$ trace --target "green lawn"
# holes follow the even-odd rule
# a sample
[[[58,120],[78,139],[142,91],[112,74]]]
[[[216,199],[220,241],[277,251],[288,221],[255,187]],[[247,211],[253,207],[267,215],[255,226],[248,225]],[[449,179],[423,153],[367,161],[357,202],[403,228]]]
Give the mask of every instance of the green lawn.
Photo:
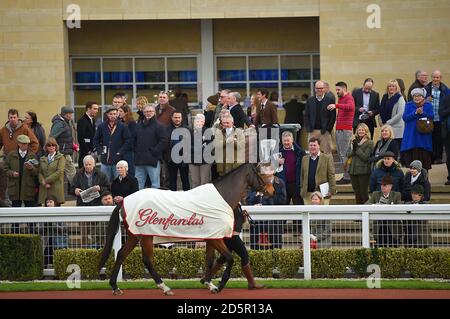
[[[292,280],[258,280],[268,288],[358,288],[367,288],[366,280],[309,280],[311,281],[291,279]],[[381,280],[381,289],[438,289],[450,290],[450,281],[416,280]],[[13,291],[38,291],[61,290],[70,290],[64,282],[34,281],[36,282],[0,282],[0,292]],[[198,280],[165,280],[166,284],[174,289],[204,289],[204,286],[200,284]],[[123,289],[140,289],[157,288],[152,279],[145,281],[125,281],[118,284]],[[81,290],[93,290],[110,289],[107,281],[81,281]],[[227,288],[247,288],[247,282],[243,280],[232,280],[227,284]],[[217,283],[217,279],[213,282]]]

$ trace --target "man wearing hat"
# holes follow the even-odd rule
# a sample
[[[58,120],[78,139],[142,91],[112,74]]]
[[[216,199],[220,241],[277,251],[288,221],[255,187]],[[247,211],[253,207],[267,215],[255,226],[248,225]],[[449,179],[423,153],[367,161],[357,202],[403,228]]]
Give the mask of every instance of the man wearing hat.
[[[404,174],[401,168],[399,163],[395,159],[395,155],[392,151],[388,151],[380,155],[383,159],[378,162],[375,167],[371,174],[369,187],[371,192],[377,191],[381,191],[382,179],[385,176],[391,176],[393,180],[392,185],[392,189],[397,192],[402,192],[404,183]]]
[[[424,169],[431,169],[432,163],[432,154],[433,150],[432,143],[432,132],[419,132],[418,127],[419,122],[422,123],[430,122],[433,124],[434,115],[433,111],[433,107],[431,103],[425,100],[426,94],[426,90],[422,88],[416,88],[411,91],[412,96],[412,100],[407,103],[402,117],[405,124],[404,129],[403,137],[400,149],[401,157],[401,161],[404,166],[408,167],[413,160],[420,160]]]
[[[32,207],[36,206],[36,196],[35,177],[37,176],[39,163],[35,154],[29,150],[29,145],[31,141],[29,137],[25,135],[19,135],[17,138],[18,147],[16,151],[13,151],[8,154],[5,160],[5,168],[8,181],[8,191],[9,197],[12,202],[12,207],[22,207],[22,203],[26,207]]]
[[[69,183],[71,184],[76,172],[72,157],[74,150],[74,146],[76,151],[78,150],[78,146],[74,142],[74,132],[75,130],[73,122],[74,116],[74,108],[70,106],[62,106],[61,109],[60,114],[55,115],[52,120],[52,125],[49,136],[55,138],[59,146],[59,151],[64,157],[66,161],[64,173]]]
[[[414,160],[409,167],[409,172],[405,173],[404,186],[402,192],[402,200],[406,202],[413,200],[411,196],[412,187],[419,185],[424,189],[423,196],[424,196],[423,200],[430,201],[431,187],[428,176],[428,172],[422,168],[422,163],[418,160]]]
[[[397,221],[379,221],[375,220],[373,223],[374,238],[375,238],[377,247],[394,247],[398,246],[401,232],[401,222]],[[381,183],[381,190],[373,192],[366,204],[402,204],[400,192],[392,191],[393,185],[393,179],[391,175],[382,176]]]

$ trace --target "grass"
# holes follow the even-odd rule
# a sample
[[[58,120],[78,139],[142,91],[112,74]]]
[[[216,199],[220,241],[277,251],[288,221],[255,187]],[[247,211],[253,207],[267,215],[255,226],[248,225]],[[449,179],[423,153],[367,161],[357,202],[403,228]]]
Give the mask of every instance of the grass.
[[[366,280],[310,280],[310,281],[295,279],[281,279],[277,280],[258,280],[268,288],[288,288],[297,289],[320,288],[367,288]],[[35,281],[33,282],[0,282],[0,292],[27,291],[50,291],[73,290],[67,287],[66,282],[60,281],[56,282],[52,281]],[[444,290],[450,290],[450,281],[426,280],[381,280],[381,289],[421,289]],[[204,289],[204,286],[197,280],[166,280],[165,283],[170,287],[174,289]],[[119,283],[119,287],[123,289],[142,289],[157,288],[153,280],[141,281],[126,281]],[[81,290],[109,290],[110,288],[107,281],[81,281]],[[247,288],[247,282],[243,280],[232,280],[227,283],[227,288]]]

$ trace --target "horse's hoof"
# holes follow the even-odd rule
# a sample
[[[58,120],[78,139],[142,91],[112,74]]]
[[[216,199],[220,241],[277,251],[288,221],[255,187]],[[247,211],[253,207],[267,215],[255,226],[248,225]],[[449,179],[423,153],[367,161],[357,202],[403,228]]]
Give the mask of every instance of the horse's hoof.
[[[118,289],[114,289],[112,293],[114,296],[119,296],[123,295],[123,291],[121,289],[117,288]]]
[[[167,290],[169,291],[165,291],[164,294],[164,295],[169,296],[173,296],[174,294],[175,293],[171,290]]]
[[[219,293],[219,288],[216,287],[210,290],[212,294],[216,294]]]

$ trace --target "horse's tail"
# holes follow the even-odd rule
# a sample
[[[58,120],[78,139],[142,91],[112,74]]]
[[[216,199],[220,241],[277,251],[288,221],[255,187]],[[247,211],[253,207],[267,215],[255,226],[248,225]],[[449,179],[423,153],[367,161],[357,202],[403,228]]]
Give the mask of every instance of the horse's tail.
[[[122,205],[117,205],[115,209],[113,211],[110,218],[107,229],[106,235],[106,239],[105,243],[100,259],[98,267],[99,271],[101,270],[101,269],[105,264],[111,252],[114,239],[120,225],[120,220],[119,215]]]

